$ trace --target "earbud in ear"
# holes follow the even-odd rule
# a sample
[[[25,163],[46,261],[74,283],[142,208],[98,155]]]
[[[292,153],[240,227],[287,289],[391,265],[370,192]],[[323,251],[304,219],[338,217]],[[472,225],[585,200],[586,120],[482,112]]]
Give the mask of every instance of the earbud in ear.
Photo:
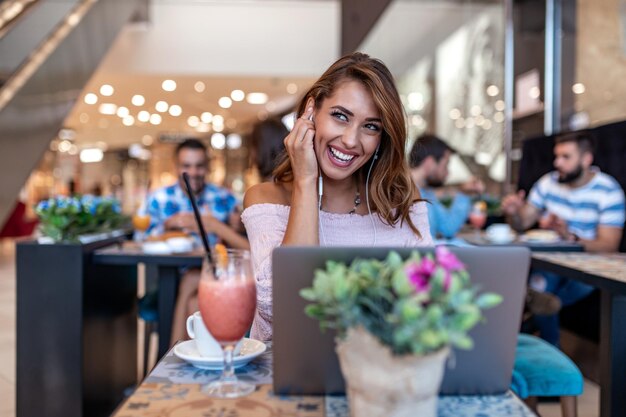
[[[374,160],[376,160],[378,158],[378,154],[380,146],[380,144],[379,144],[376,149],[375,152],[374,156]]]

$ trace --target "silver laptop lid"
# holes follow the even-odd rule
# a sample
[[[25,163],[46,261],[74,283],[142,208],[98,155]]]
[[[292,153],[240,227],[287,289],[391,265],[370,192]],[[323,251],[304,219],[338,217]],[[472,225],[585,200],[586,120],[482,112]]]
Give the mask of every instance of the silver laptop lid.
[[[344,392],[344,383],[334,349],[334,333],[320,331],[319,322],[306,316],[304,310],[307,302],[299,296],[300,289],[310,286],[316,269],[324,267],[327,260],[351,262],[355,257],[384,259],[390,250],[395,250],[405,257],[413,250],[424,252],[433,250],[421,248],[304,247],[279,247],[273,251],[273,316],[274,392],[281,394],[340,394]],[[441,390],[441,394],[489,395],[505,392],[510,386],[516,343],[520,322],[530,261],[530,251],[522,247],[465,247],[461,248],[450,248],[466,266],[471,276],[472,282],[480,286],[481,291],[490,291],[503,295],[503,302],[498,306],[485,312],[486,321],[475,327],[470,333],[476,344],[471,351],[453,350],[455,368],[447,368]]]

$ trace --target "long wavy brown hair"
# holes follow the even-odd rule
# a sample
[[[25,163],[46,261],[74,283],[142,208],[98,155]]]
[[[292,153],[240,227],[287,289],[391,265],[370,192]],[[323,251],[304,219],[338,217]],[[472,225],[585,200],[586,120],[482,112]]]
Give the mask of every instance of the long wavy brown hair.
[[[381,115],[382,129],[378,158],[371,172],[369,190],[371,207],[385,224],[392,226],[406,221],[415,234],[422,237],[409,216],[411,204],[420,200],[418,192],[411,179],[405,157],[405,145],[407,133],[405,113],[391,73],[382,61],[369,57],[367,54],[356,52],[341,58],[329,67],[302,98],[297,108],[297,117],[301,116],[310,97],[314,99],[316,109],[320,108],[324,100],[332,95],[337,87],[343,82],[354,80],[361,82],[371,93],[376,106]],[[293,181],[293,172],[290,159],[286,154],[274,171],[274,181],[278,183],[287,183]],[[365,183],[367,172],[371,163],[371,159],[356,172],[361,183]]]

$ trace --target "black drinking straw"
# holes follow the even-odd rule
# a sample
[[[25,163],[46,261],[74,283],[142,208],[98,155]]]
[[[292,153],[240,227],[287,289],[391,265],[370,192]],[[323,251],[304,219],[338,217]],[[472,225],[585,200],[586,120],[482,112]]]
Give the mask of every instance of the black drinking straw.
[[[192,205],[195,217],[200,233],[201,237],[205,250],[208,262],[213,268],[213,261],[209,245],[200,215],[199,209],[198,208],[189,183],[189,178],[187,173],[182,173],[182,176],[188,196]]]

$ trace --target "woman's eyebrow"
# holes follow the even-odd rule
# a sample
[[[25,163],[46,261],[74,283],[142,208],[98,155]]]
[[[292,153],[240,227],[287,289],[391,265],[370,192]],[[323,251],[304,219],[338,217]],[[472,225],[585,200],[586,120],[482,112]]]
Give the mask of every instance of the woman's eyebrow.
[[[340,105],[335,105],[337,106],[332,106],[331,109],[336,109],[341,111],[345,113],[349,116],[354,116],[354,115],[351,111]],[[371,117],[364,119],[367,121],[381,122],[383,121],[379,118]]]

